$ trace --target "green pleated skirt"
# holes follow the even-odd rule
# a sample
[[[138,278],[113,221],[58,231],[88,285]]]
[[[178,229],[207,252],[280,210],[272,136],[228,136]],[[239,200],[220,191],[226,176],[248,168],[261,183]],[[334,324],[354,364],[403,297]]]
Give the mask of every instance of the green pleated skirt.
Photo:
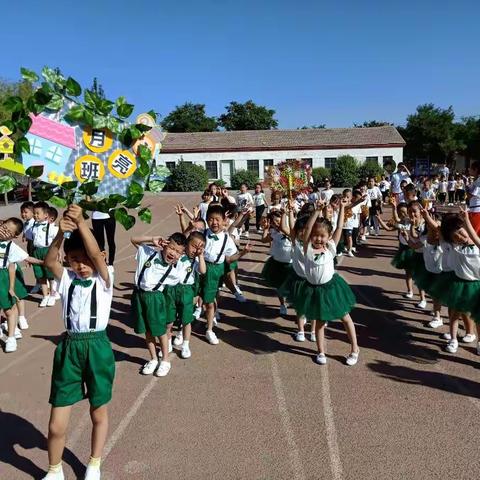
[[[277,261],[270,257],[266,262],[263,268],[262,272],[262,276],[270,287],[278,289],[287,278],[292,270],[291,264]]]

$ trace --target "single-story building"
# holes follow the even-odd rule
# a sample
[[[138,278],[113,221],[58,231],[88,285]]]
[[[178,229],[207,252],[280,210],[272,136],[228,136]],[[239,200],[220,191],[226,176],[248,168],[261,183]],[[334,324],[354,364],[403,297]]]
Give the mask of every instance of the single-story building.
[[[320,167],[332,168],[339,156],[348,154],[356,158],[359,162],[374,161],[382,165],[393,162],[397,164],[403,160],[403,149],[406,143],[394,126],[383,126],[381,127],[284,130],[233,131],[227,132],[168,133],[164,140],[160,154],[157,158],[157,163],[171,169],[180,161],[189,162],[200,165],[208,171],[210,180],[222,179],[228,186],[234,172],[238,170],[254,170],[262,180],[267,167],[286,160],[300,158],[309,162],[313,168]]]

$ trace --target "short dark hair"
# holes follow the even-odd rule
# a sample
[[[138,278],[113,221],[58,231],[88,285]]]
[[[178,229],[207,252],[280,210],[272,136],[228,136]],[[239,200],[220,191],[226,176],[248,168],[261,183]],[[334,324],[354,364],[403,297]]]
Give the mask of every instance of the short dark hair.
[[[352,191],[352,196],[362,196],[362,194],[360,190],[356,189]]]
[[[345,188],[342,192],[342,195],[345,195],[352,192],[352,190],[348,188],[346,190]]]
[[[48,215],[54,219],[54,221],[57,220],[58,216],[58,210],[54,207],[49,207],[48,210]]]
[[[331,221],[323,217],[318,217],[320,218],[317,218],[314,225],[317,226],[319,226],[326,229],[328,232],[330,236],[331,232],[332,234],[333,228]]]
[[[411,183],[409,183],[405,188],[405,192],[415,192],[416,190],[416,186]]]
[[[240,184],[240,187],[245,186],[248,190],[249,187],[247,183],[243,182]]]
[[[463,219],[457,214],[445,214],[442,219],[440,227],[441,234],[446,242],[452,243],[453,233],[463,227],[465,227],[465,223]]]
[[[192,231],[188,237],[187,239],[187,243],[191,243],[189,242],[195,240],[200,240],[204,242],[206,241],[206,238],[204,234],[198,231]]]
[[[33,210],[34,208],[34,203],[31,201],[27,201],[22,203],[20,209],[21,211],[26,210]]]
[[[50,207],[49,206],[46,202],[42,201],[40,201],[34,204],[34,209],[41,209],[46,213],[48,213]]]
[[[11,217],[6,220],[5,221],[4,223],[8,222],[13,223],[16,229],[16,235],[18,236],[23,230],[23,221],[15,217]]]
[[[207,220],[213,215],[218,214],[222,216],[222,218],[225,218],[225,211],[223,207],[219,204],[214,204],[209,207],[207,211]]]
[[[187,239],[184,234],[179,232],[175,232],[167,239],[170,241],[172,241],[176,243],[180,246],[185,246],[187,242]]]
[[[397,213],[401,210],[400,209],[404,208],[408,208],[408,206],[406,202],[401,202],[397,205],[396,209]]]
[[[86,250],[83,239],[79,231],[80,230],[75,230],[70,234],[69,238],[65,239],[63,247],[65,254],[71,253],[71,252],[80,250],[86,252]],[[92,235],[95,233],[91,229]]]
[[[297,218],[294,225],[295,232],[296,231],[298,231],[304,228],[305,228],[306,225],[310,217],[308,216],[310,215],[302,215],[298,217]]]

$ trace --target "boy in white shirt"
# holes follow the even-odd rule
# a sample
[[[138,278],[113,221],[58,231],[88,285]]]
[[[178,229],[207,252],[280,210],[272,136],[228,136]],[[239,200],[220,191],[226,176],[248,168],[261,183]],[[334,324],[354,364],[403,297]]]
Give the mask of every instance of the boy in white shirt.
[[[89,398],[92,423],[91,454],[84,480],[100,480],[100,468],[101,458],[108,431],[108,413],[107,404],[111,401],[113,381],[115,374],[115,361],[110,342],[106,334],[113,294],[113,267],[107,265],[93,234],[84,220],[82,208],[77,205],[70,205],[65,215],[60,222],[60,228],[45,257],[45,265],[59,282],[59,290],[62,300],[62,316],[65,323],[66,333],[56,349],[54,357],[50,397],[49,401],[52,405],[49,425],[48,442],[49,470],[43,480],[64,480],[62,465],[62,459],[72,406],[85,398]],[[64,243],[65,258],[70,268],[65,268],[59,258],[60,249],[66,232],[71,232],[71,236]]]
[[[378,221],[376,215],[381,212],[381,206],[383,198],[382,193],[379,187],[375,183],[375,179],[371,176],[368,181],[367,188],[367,194],[370,200],[371,204],[369,208],[368,231],[370,234],[373,227],[376,236],[380,235],[379,234],[379,226]]]
[[[447,197],[448,186],[448,182],[446,180],[444,176],[442,176],[438,184],[438,200],[440,204],[445,205]]]
[[[395,173],[391,175],[391,192],[395,197],[398,203],[400,203],[398,198],[402,191],[401,185],[402,181],[406,181],[407,183],[411,183],[410,173],[404,163],[399,163],[397,169]]]
[[[331,183],[329,179],[326,179],[324,184],[324,188],[320,192],[320,198],[325,204],[329,203],[331,198],[334,193],[334,191],[331,187]]]
[[[351,189],[345,189],[343,192],[343,198],[349,201],[355,200],[347,208],[348,212],[346,215],[346,219],[343,226],[343,232],[345,248],[345,253],[350,257],[354,257],[353,251],[356,250],[356,240],[360,223],[361,207],[360,203],[362,202],[360,191],[354,191],[355,196],[354,198]]]
[[[432,210],[436,197],[435,193],[432,187],[431,188],[431,183],[430,179],[425,179],[423,183],[423,187],[420,193],[420,197],[423,207],[428,211]]]
[[[248,208],[253,207],[254,203],[252,195],[248,191],[248,185],[244,183],[240,185],[240,192],[237,196],[236,202],[239,210],[243,211]],[[250,219],[250,215],[246,215],[243,226],[240,226],[240,231],[242,231],[242,227],[244,227],[244,231],[243,235],[245,238],[249,238]]]

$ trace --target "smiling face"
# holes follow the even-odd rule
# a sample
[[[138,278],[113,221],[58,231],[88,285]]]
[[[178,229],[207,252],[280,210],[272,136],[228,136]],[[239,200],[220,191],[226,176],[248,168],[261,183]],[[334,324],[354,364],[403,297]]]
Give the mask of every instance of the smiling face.
[[[422,218],[421,211],[419,205],[415,204],[408,208],[408,213],[409,217],[412,222],[417,222]]]
[[[34,216],[35,222],[37,222],[41,223],[47,220],[48,219],[48,215],[49,213],[42,208],[36,207],[38,208],[34,208]]]
[[[163,258],[167,264],[175,264],[185,252],[185,246],[177,244],[174,240],[170,240],[168,244],[163,248]]]
[[[323,224],[316,223],[312,229],[310,240],[313,248],[316,249],[324,248],[327,244],[330,238],[330,234],[329,230],[326,225],[321,225]]]
[[[407,218],[408,218],[408,208],[406,207],[402,207],[398,209],[398,212],[397,212],[400,219],[403,220]]]
[[[21,217],[23,221],[27,221],[34,217],[34,212],[32,208],[25,208],[21,210]]]
[[[207,219],[207,222],[208,226],[213,233],[218,233],[223,229],[224,223],[224,217],[219,213],[210,213]]]

